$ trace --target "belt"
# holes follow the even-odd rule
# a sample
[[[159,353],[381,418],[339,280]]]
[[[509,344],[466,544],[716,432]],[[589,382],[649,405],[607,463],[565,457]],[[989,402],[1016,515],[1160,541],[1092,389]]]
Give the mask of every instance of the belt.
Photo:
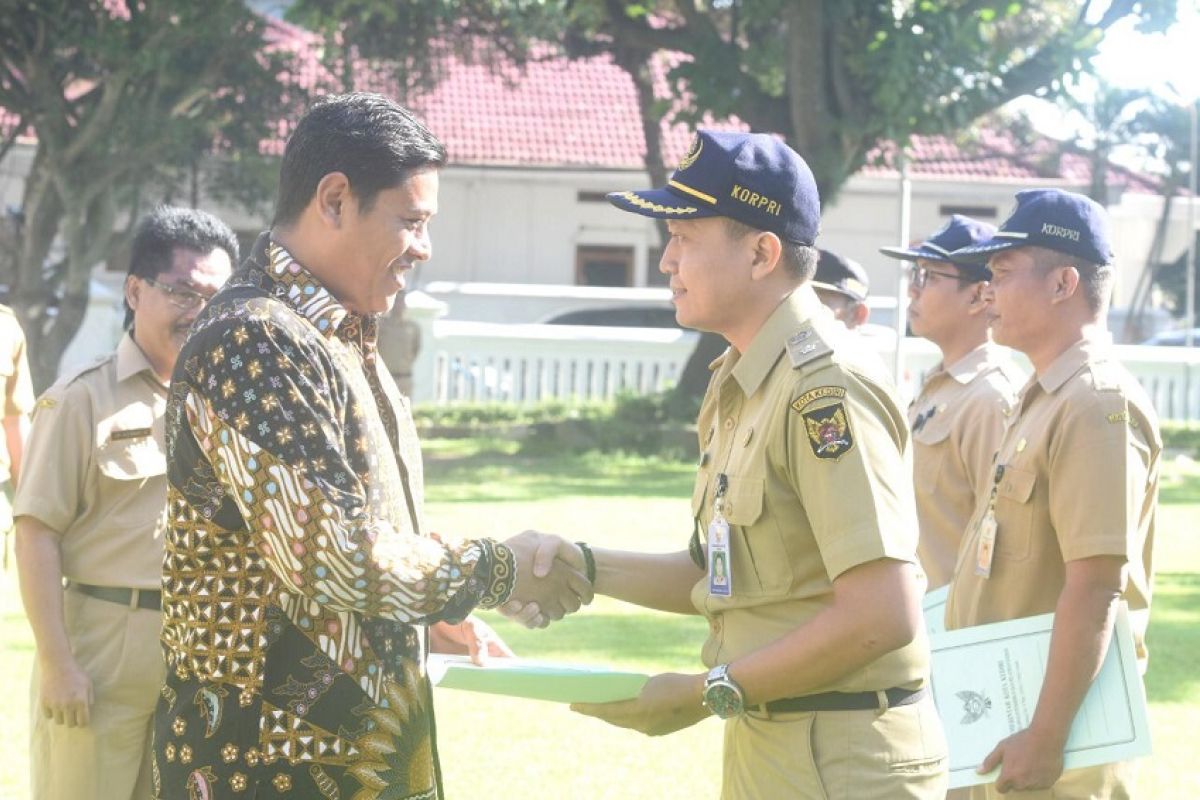
[[[773,713],[825,711],[878,710],[915,703],[925,696],[927,689],[923,687],[916,690],[893,688],[878,692],[867,692],[851,693],[831,692],[777,700],[755,707]],[[886,706],[882,701],[886,697]]]
[[[114,587],[104,587],[72,582],[67,586],[88,596],[98,599],[129,607],[150,610],[161,610],[161,590],[151,590]]]

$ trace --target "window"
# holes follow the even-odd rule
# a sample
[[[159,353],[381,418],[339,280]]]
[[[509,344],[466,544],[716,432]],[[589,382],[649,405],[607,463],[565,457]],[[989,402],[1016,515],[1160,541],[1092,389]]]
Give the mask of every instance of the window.
[[[659,287],[668,286],[669,282],[669,276],[660,271],[659,266],[663,253],[664,248],[660,247],[652,247],[648,249],[647,258],[647,266],[646,285],[650,287]]]
[[[587,245],[577,247],[576,256],[576,284],[583,286],[614,287],[631,287],[634,258],[634,251],[633,247]]]

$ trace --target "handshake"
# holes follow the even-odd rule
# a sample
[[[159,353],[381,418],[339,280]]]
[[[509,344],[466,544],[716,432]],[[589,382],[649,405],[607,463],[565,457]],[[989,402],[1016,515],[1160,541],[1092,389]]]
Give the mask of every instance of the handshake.
[[[503,542],[514,552],[517,574],[510,600],[499,608],[504,615],[530,628],[543,628],[590,603],[594,596],[594,588],[586,573],[586,563],[580,547],[555,535],[528,530]]]

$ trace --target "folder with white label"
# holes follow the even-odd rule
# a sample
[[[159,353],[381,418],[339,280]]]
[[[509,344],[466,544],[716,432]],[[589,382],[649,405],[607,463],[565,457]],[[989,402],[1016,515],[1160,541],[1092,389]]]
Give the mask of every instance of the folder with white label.
[[[1049,652],[1053,615],[1049,614],[939,633],[930,637],[933,652],[932,687],[950,749],[950,787],[958,787],[994,781],[997,774],[979,775],[975,771],[999,741],[1029,725],[1041,691]],[[1085,767],[1150,755],[1151,745],[1144,687],[1139,673],[1127,610],[1123,602],[1119,608],[1114,634],[1100,671],[1089,689],[1073,723],[1064,753],[1065,769]]]

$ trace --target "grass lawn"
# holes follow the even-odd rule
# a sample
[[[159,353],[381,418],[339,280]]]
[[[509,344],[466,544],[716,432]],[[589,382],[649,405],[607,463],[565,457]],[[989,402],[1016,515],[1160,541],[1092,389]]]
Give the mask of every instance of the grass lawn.
[[[715,798],[719,779],[720,725],[711,720],[671,737],[650,739],[574,715],[563,706],[441,690],[438,694],[439,739],[449,798],[478,798]],[[509,442],[437,441],[428,443],[428,520],[434,530],[460,535],[505,537],[528,527],[558,532],[601,545],[663,552],[683,547],[690,533],[688,504],[693,474],[690,464],[597,455],[527,459],[514,456]],[[1200,647],[1200,524],[1200,466],[1173,463],[1164,480],[1158,534],[1156,596],[1149,637],[1152,656],[1147,682],[1156,755],[1141,764],[1139,797],[1166,798],[1200,797],[1200,772],[1191,735],[1200,701],[1200,675],[1195,666]],[[610,664],[649,671],[700,671],[697,652],[706,628],[698,619],[641,611],[601,598],[585,612],[544,631],[528,632],[492,615],[486,616],[519,654],[538,658]],[[0,705],[0,722],[11,744],[0,753],[0,798],[24,798],[27,794],[25,742],[27,726],[26,689],[32,645],[10,569],[0,587],[0,672],[6,679],[10,701]]]

